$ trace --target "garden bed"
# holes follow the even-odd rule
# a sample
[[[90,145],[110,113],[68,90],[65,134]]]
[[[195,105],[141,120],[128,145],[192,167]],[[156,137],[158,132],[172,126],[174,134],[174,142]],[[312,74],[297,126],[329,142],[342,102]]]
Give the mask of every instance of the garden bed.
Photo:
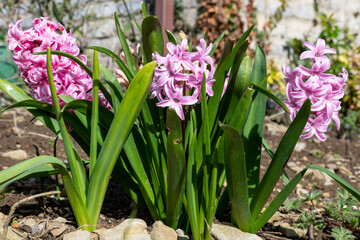
[[[356,138],[351,140],[339,139],[334,132],[328,134],[328,139],[324,144],[314,138],[307,140],[300,140],[286,167],[286,171],[291,178],[306,166],[312,164],[316,164],[330,169],[358,189],[360,188],[360,160],[356,157],[360,155],[360,140]],[[39,154],[53,154],[55,135],[36,120],[32,121],[33,116],[23,109],[18,109],[3,113],[0,119],[0,170],[20,162],[13,159],[14,155],[7,156],[5,153],[16,150],[23,154],[20,150],[25,151],[28,159]],[[264,239],[288,239],[279,230],[279,225],[286,223],[294,224],[302,211],[313,208],[317,209],[316,218],[324,221],[325,226],[322,231],[314,231],[314,239],[333,239],[330,234],[333,228],[344,225],[330,216],[323,208],[330,199],[334,201],[338,198],[336,190],[341,187],[320,172],[313,171],[305,176],[291,196],[292,199],[297,199],[303,194],[316,190],[323,194],[321,198],[316,200],[315,206],[308,202],[302,203],[298,209],[286,210],[283,206],[272,222],[265,225],[258,235]],[[16,209],[13,220],[18,220],[22,218],[31,218],[39,220],[63,217],[75,226],[75,219],[71,212],[69,203],[64,199],[59,201],[54,197],[46,197],[32,200],[21,205]],[[110,228],[116,226],[123,220],[128,218],[135,207],[118,184],[110,182],[102,210],[98,227]],[[55,177],[48,177],[41,180],[29,181],[29,180],[13,184],[4,195],[1,204],[1,212],[7,215],[13,204],[24,198],[38,193],[56,190]],[[266,123],[265,137],[274,150],[277,146],[286,128],[273,122]],[[149,227],[153,223],[149,214],[145,211],[139,211],[136,216],[146,221]],[[58,159],[67,160],[62,144],[59,140],[56,145]],[[269,164],[270,159],[263,151],[262,175]],[[216,221],[225,222],[230,222],[230,213]],[[281,178],[275,189],[276,194],[282,188],[283,182]],[[41,239],[51,239],[50,233]],[[354,236],[360,237],[359,232],[353,231]],[[301,239],[309,239],[308,233]],[[87,158],[83,152],[82,157]],[[71,231],[76,228],[67,230]]]

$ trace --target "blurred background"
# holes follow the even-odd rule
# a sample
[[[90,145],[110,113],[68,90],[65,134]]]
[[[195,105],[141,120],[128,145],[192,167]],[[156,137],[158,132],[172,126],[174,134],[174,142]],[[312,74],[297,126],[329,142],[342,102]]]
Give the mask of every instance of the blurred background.
[[[350,74],[345,96],[343,100],[341,136],[350,137],[358,134],[356,126],[359,122],[360,96],[360,35],[360,0],[355,0],[145,0],[148,11],[160,17],[164,27],[175,32],[184,31],[195,44],[208,30],[208,41],[212,42],[223,32],[238,39],[249,26],[255,24],[255,29],[251,36],[251,45],[253,50],[257,44],[262,46],[268,55],[268,67],[270,87],[275,94],[284,99],[285,87],[281,66],[284,62],[292,67],[301,64],[308,64],[298,60],[300,53],[305,50],[303,40],[315,43],[318,37],[325,39],[327,45],[337,50],[337,55],[332,58],[333,65],[329,72],[336,74],[341,71],[341,67],[345,67]],[[21,28],[28,29],[35,17],[46,16],[55,21],[62,23],[67,30],[73,29],[73,36],[77,38],[81,52],[86,54],[89,46],[102,46],[120,54],[121,50],[115,29],[113,15],[116,11],[130,43],[135,47],[136,42],[140,41],[140,34],[132,20],[141,21],[141,8],[142,0],[0,0],[0,77],[22,85],[17,68],[12,62],[11,57],[6,45],[8,25],[22,19]],[[114,66],[111,59],[104,56],[100,60],[102,64],[110,68]],[[219,58],[223,41],[213,57]],[[269,104],[270,110],[273,105]]]

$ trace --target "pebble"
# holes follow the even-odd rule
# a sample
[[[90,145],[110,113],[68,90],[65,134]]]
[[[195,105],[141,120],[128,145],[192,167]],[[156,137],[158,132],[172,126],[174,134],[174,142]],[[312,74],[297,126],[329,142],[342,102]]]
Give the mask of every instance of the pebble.
[[[164,225],[162,221],[157,221],[153,224],[153,228],[150,234],[151,239],[154,240],[177,240],[177,232],[173,229],[165,225]]]
[[[211,232],[215,239],[220,240],[261,240],[261,238],[255,234],[246,233],[241,231],[240,229],[230,226],[217,224],[213,224],[211,231]]]
[[[289,223],[283,223],[281,224],[280,224],[278,229],[285,237],[292,238],[296,238],[296,239],[305,237],[307,232],[307,230],[305,230],[298,228],[291,227]]]
[[[20,150],[7,151],[9,152],[1,153],[2,158],[3,157],[10,158],[11,160],[18,161],[22,161],[28,159],[28,157],[27,153],[23,150],[19,149]]]
[[[90,240],[91,238],[91,233],[87,231],[83,230],[76,230],[78,231],[71,232],[64,235],[63,240]]]
[[[101,240],[125,240],[123,239],[130,240],[151,240],[150,236],[147,232],[146,227],[147,229],[147,226],[144,220],[140,219],[127,219],[117,226],[111,229],[107,229],[100,232],[99,236]]]
[[[305,150],[306,148],[306,143],[304,142],[300,142],[300,141],[296,143],[294,150],[296,152],[300,152]]]
[[[178,236],[178,238],[176,239],[181,240],[188,240],[190,239],[188,235],[186,235],[184,231],[181,229],[177,229],[176,232]]]

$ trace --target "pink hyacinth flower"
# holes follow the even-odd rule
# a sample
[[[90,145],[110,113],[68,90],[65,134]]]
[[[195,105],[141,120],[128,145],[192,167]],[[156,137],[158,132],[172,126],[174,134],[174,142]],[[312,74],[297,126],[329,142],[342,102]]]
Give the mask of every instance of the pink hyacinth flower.
[[[19,26],[22,21],[21,19],[15,24],[10,26],[8,33],[10,38],[8,41],[9,47],[13,52],[12,57],[21,72],[21,76],[30,89],[30,93],[33,98],[37,100],[52,104],[52,100],[47,76],[46,63],[46,55],[32,55],[37,52],[46,51],[48,47],[52,50],[63,51],[79,58],[85,65],[87,61],[86,56],[82,55],[78,56],[80,51],[76,43],[76,39],[71,36],[71,30],[68,34],[65,29],[61,24],[51,21],[47,18],[36,18],[32,23],[33,27],[23,31]],[[68,95],[76,99],[84,99],[91,100],[92,79],[81,67],[71,60],[65,57],[53,55],[52,60],[53,74],[55,86],[57,94],[63,94]],[[105,99],[101,92],[99,95],[99,101],[101,105],[110,108],[109,104]],[[59,98],[60,107],[65,106],[65,102]]]
[[[300,59],[310,58],[314,61],[311,70],[300,65],[292,70],[283,64],[283,71],[287,83],[286,88],[286,92],[287,100],[284,102],[290,110],[290,119],[293,120],[306,99],[310,99],[312,105],[309,119],[304,129],[303,135],[300,137],[309,138],[315,135],[319,140],[324,141],[327,139],[325,134],[332,119],[335,123],[338,130],[340,126],[340,120],[338,116],[338,113],[341,108],[340,104],[340,100],[344,95],[345,82],[347,81],[348,73],[344,68],[342,73],[339,73],[339,78],[333,75],[325,72],[330,68],[330,60],[323,54],[335,54],[336,50],[325,47],[325,41],[322,39],[318,39],[316,46],[310,43],[305,42],[304,45],[310,49],[310,50],[304,52],[300,55]]]
[[[215,80],[213,77],[214,73],[214,62],[209,55],[213,44],[206,46],[206,43],[204,39],[200,39],[200,46],[196,47],[197,51],[195,52],[189,52],[186,50],[188,41],[185,38],[180,45],[175,45],[171,43],[167,44],[168,53],[165,57],[161,56],[157,53],[153,54],[153,60],[157,60],[157,66],[154,71],[154,77],[153,82],[150,88],[151,98],[157,98],[158,100],[157,106],[162,107],[168,107],[175,110],[180,119],[184,120],[185,116],[186,106],[193,105],[201,102],[201,87],[205,79],[206,95],[212,97],[213,93],[212,87]]]

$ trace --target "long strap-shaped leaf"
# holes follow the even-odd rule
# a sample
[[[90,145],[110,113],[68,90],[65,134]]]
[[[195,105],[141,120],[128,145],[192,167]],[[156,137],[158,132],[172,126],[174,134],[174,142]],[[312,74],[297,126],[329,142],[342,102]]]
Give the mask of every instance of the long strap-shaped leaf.
[[[152,77],[156,62],[151,62],[143,67],[135,76],[128,89],[115,116],[106,138],[103,146],[99,154],[97,162],[95,166],[93,174],[90,180],[89,189],[87,197],[87,208],[91,217],[92,224],[96,224],[98,219],[108,183],[114,166],[124,144],[138,115],[147,95],[152,81]]]
[[[99,105],[98,107],[99,101],[99,68],[98,55],[96,50],[95,49],[93,56],[93,97],[92,101],[91,122],[91,128],[90,149],[90,169],[89,171],[90,179],[96,163],[97,157],[97,147],[98,141],[97,137],[99,113]]]
[[[251,205],[252,217],[256,219],[265,204],[273,189],[278,179],[281,174],[282,170],[285,166],[300,136],[309,117],[311,105],[310,100],[306,100],[298,113],[296,117],[286,132],[281,141],[267,170],[261,182],[257,188]]]
[[[262,139],[263,135],[263,131],[264,121],[266,109],[266,96],[262,95],[257,95],[251,106],[248,118],[245,125],[243,132],[243,139],[244,147],[246,151],[246,164],[248,176],[248,181],[249,195],[250,201],[253,196],[254,191],[259,182]],[[266,59],[264,51],[259,47],[257,47],[251,77],[251,82],[255,84],[260,84],[266,76]],[[266,88],[266,83],[260,87]]]
[[[160,54],[162,57],[164,54],[164,43],[160,20],[158,17],[152,16],[148,16],[143,20],[142,25],[142,43],[144,54],[144,62],[150,62],[152,59],[152,54],[156,52]]]
[[[177,228],[178,223],[181,209],[182,205],[183,194],[185,189],[185,180],[186,164],[185,155],[183,150],[181,122],[175,111],[169,109],[167,112],[167,119],[166,124],[169,131],[168,139],[167,144],[167,168],[168,166],[167,185],[166,218],[167,225],[173,228]]]
[[[114,18],[118,35],[122,48],[124,52],[127,64],[130,71],[133,75],[135,75],[137,70],[135,63],[135,62],[131,53],[131,51],[128,45],[125,35],[122,30],[117,16],[117,15],[116,11],[114,14]],[[131,81],[131,79],[127,79],[130,81]]]
[[[220,129],[224,130],[225,144],[224,152],[225,156],[225,162],[226,176],[231,204],[232,212],[232,216],[237,226],[243,231],[250,232],[252,229],[252,218],[250,210],[248,194],[247,180],[246,163],[244,147],[242,141],[240,133],[235,129],[231,127],[226,125],[222,125]]]
[[[266,209],[254,222],[252,232],[256,232],[270,219],[283,203],[293,190],[305,174],[308,169],[313,169],[318,170],[326,174],[332,178],[353,195],[356,199],[360,201],[360,192],[344,180],[334,173],[327,169],[319,166],[314,165],[310,165],[305,168],[292,179],[282,190],[273,200]]]
[[[55,115],[58,121],[58,122],[63,140],[65,149],[68,159],[70,167],[73,177],[75,186],[83,201],[86,202],[86,191],[88,182],[83,164],[79,158],[75,155],[73,147],[63,119],[63,116],[60,110],[60,107],[52,72],[51,53],[50,48],[47,48],[47,70],[49,85],[54,106]]]
[[[39,156],[24,161],[10,167],[0,172],[0,185],[5,185],[3,184],[9,183],[17,179],[18,176],[25,175],[30,172],[30,173],[34,173],[39,167],[44,166],[51,165],[59,170],[62,176],[63,181],[67,192],[68,197],[75,215],[79,228],[90,231],[95,228],[89,226],[89,217],[86,210],[85,203],[82,199],[77,190],[68,172],[64,163],[58,159],[54,157],[50,156]]]

